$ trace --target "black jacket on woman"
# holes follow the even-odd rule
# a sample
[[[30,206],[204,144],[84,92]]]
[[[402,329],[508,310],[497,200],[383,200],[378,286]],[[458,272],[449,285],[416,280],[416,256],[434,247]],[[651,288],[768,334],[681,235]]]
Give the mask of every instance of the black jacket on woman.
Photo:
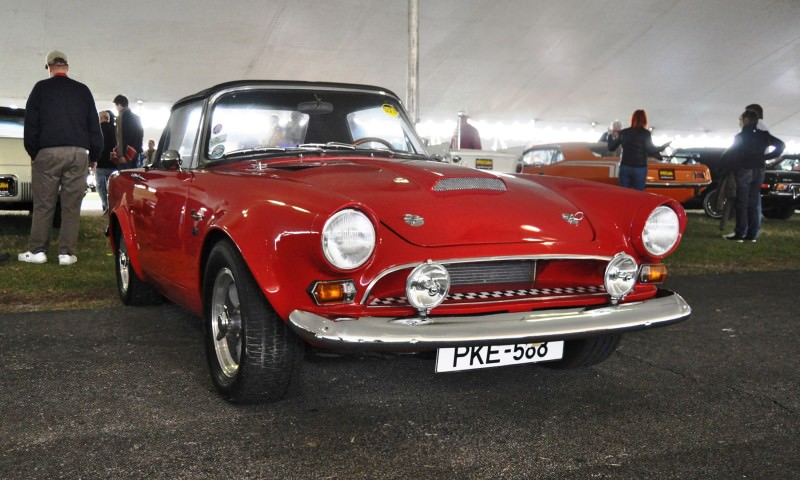
[[[608,149],[614,152],[621,144],[622,148],[621,164],[636,167],[646,166],[649,156],[661,158],[660,153],[666,146],[655,146],[652,141],[651,132],[644,128],[633,128],[629,127],[620,131],[616,138],[608,137]]]
[[[97,163],[97,168],[115,169],[116,165],[112,162],[111,158],[112,152],[116,145],[115,130],[114,124],[107,122],[101,122],[100,125],[103,137],[104,146],[100,157]]]

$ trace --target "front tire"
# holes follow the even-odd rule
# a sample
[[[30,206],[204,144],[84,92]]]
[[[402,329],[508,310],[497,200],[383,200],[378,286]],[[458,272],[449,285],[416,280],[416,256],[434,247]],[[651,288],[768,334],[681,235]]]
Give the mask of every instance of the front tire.
[[[125,305],[154,305],[159,304],[163,301],[163,297],[149,284],[140,279],[131,265],[126,242],[123,235],[120,233],[117,238],[115,256],[115,268],[118,291],[120,298]]]
[[[204,316],[207,357],[213,383],[225,399],[234,403],[251,403],[276,401],[285,397],[293,380],[300,375],[303,347],[300,341],[279,317],[269,304],[237,250],[230,242],[222,241],[211,250],[205,270],[204,283]]]
[[[621,334],[607,334],[583,339],[566,341],[564,345],[564,354],[562,359],[557,361],[541,363],[551,368],[564,369],[568,369],[588,367],[601,363],[610,357],[616,350],[621,339]]]

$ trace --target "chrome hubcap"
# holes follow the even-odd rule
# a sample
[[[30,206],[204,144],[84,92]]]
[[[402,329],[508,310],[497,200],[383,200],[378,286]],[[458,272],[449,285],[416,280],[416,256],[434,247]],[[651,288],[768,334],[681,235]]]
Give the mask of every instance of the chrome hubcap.
[[[227,377],[232,378],[237,374],[240,365],[242,345],[242,329],[241,308],[235,280],[231,271],[226,268],[219,271],[214,282],[211,299],[211,333],[217,359],[222,372]]]
[[[123,245],[119,252],[118,258],[120,283],[121,290],[124,292],[128,291],[130,279],[130,270],[129,272],[130,264],[129,258],[127,252]]]

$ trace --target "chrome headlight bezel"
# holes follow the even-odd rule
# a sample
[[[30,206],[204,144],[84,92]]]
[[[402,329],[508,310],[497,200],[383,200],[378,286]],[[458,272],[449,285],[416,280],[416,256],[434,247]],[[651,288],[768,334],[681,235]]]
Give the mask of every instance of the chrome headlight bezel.
[[[641,239],[642,245],[649,254],[655,257],[663,257],[672,251],[678,243],[681,237],[681,223],[678,215],[671,207],[662,205],[655,208],[650,214],[644,224],[641,234]]]
[[[324,257],[335,268],[346,271],[358,268],[366,263],[373,254],[376,243],[376,231],[372,220],[364,213],[356,209],[346,208],[335,213],[325,222],[321,236],[321,246]]]

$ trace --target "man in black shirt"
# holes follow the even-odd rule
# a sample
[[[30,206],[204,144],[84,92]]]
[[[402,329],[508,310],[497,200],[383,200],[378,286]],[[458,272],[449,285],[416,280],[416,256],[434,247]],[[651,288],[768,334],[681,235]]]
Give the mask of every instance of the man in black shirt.
[[[50,78],[37,82],[28,98],[26,106],[24,133],[24,145],[32,160],[32,185],[34,201],[29,250],[18,255],[18,261],[40,264],[46,262],[49,238],[57,201],[61,201],[61,224],[59,236],[59,265],[71,265],[77,262],[77,246],[82,198],[85,194],[89,160],[97,161],[103,148],[103,141],[93,96],[87,86],[67,77],[69,67],[66,55],[58,50],[48,53],[46,66]]]

